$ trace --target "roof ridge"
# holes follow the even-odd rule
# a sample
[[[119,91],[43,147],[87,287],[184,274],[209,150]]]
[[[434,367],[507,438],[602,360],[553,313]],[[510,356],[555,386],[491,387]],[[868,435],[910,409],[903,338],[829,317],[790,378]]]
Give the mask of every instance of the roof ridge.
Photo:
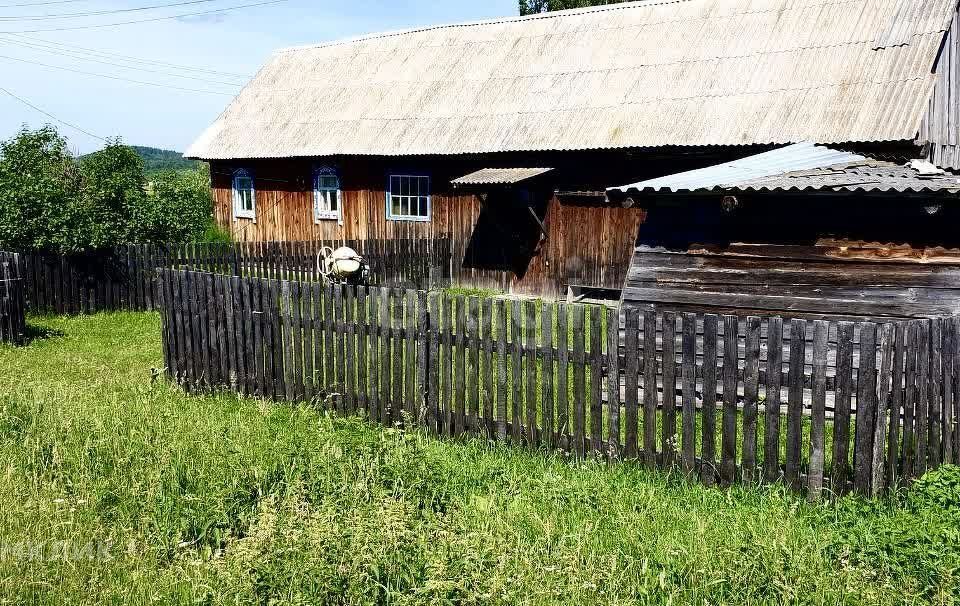
[[[692,2],[697,0],[635,0],[622,2],[524,15],[504,16],[463,22],[445,23],[363,34],[362,35],[325,42],[284,47],[275,50],[274,54],[303,50],[336,46],[377,39],[443,29],[489,25],[504,23],[556,18],[576,14],[583,14],[635,8],[639,6],[656,6]]]

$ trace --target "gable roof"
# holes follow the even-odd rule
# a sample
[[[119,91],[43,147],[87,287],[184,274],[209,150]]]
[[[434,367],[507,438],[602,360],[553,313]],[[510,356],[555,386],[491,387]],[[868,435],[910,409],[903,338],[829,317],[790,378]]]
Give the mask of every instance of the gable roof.
[[[575,10],[374,35],[358,39],[277,51],[185,155],[205,159],[294,157],[349,154],[402,155],[789,143],[807,140],[819,143],[905,141],[915,138],[934,82],[933,67],[957,0],[646,0]]]

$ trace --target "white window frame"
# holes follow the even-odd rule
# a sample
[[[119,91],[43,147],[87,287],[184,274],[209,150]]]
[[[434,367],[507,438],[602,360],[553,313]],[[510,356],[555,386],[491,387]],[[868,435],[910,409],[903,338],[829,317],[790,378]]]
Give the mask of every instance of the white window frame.
[[[232,181],[233,209],[235,220],[240,218],[256,220],[256,191],[254,178],[251,172],[245,169],[238,169],[233,172]],[[251,209],[242,208],[239,183],[240,179],[245,179],[249,180],[250,186],[250,195]]]
[[[415,174],[389,174],[386,192],[386,215],[388,220],[401,221],[430,222],[432,215],[432,197],[430,192],[431,182],[429,175]],[[392,203],[394,197],[407,200],[408,205],[411,200],[425,198],[427,211],[426,215],[412,214],[397,214],[393,213]],[[394,179],[422,179],[426,181],[426,195],[421,194],[418,189],[418,194],[398,194],[394,195],[392,192],[392,187]]]
[[[328,167],[322,167],[314,170],[313,174],[314,210],[314,221],[317,225],[324,220],[336,220],[339,225],[343,225],[343,198],[341,192],[340,178],[335,169]],[[334,177],[337,182],[336,188],[320,187],[319,183],[322,177]],[[336,210],[329,210],[329,202],[331,198],[335,198],[336,204]],[[321,208],[321,200],[327,208]]]

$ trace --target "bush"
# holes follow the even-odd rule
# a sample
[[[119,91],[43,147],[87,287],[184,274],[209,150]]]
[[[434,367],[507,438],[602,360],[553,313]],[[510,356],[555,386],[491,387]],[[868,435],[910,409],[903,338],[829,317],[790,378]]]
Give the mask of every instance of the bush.
[[[960,466],[950,465],[945,465],[940,468],[926,474],[914,483],[908,492],[907,501],[915,511],[930,510],[949,510],[960,514]]]
[[[0,249],[73,253],[133,242],[181,242],[201,239],[213,221],[209,176],[206,169],[160,172],[147,183],[143,161],[136,150],[111,139],[103,149],[78,159],[70,156],[65,139],[53,128],[48,126],[35,131],[24,129],[11,139],[0,143]]]

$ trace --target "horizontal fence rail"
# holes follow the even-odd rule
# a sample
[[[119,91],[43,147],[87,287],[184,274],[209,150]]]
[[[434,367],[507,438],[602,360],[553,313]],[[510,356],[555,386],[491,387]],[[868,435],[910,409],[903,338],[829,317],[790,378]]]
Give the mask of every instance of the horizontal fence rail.
[[[23,280],[19,276],[19,255],[12,253],[0,253],[0,343],[20,344],[24,342],[26,335],[25,313],[26,305]]]
[[[429,289],[449,286],[451,282],[451,246],[448,238],[427,239],[285,242],[253,242],[210,244],[149,244],[121,246],[106,250],[66,255],[0,253],[0,260],[6,259],[23,280],[29,309],[63,314],[121,310],[142,311],[156,309],[159,296],[156,274],[158,269],[185,269],[241,276],[255,276],[275,279],[318,280],[317,255],[323,247],[349,246],[366,258],[370,266],[369,283],[394,287]]]
[[[476,435],[530,446],[638,460],[651,467],[681,470],[707,484],[782,482],[817,499],[825,492],[876,494],[960,456],[957,416],[960,412],[957,319],[879,323],[683,314],[664,311],[615,310],[598,306],[468,297],[403,289],[325,286],[319,283],[165,270],[160,279],[165,363],[170,377],[190,391],[229,389],[247,395],[291,401],[312,401],[341,414],[358,414],[387,425],[422,426],[443,436]]]

